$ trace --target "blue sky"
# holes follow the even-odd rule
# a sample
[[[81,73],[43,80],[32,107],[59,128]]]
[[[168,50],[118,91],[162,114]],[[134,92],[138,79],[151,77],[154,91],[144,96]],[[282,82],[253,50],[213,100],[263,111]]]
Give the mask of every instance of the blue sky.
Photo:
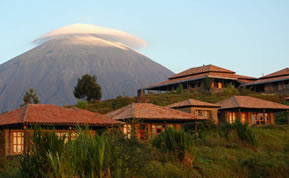
[[[152,0],[140,1],[130,0],[114,1],[108,0],[104,1],[90,0],[58,0],[40,1],[32,0],[24,1],[9,0],[0,3],[0,19],[1,23],[0,34],[0,64],[32,48],[31,42],[43,34],[63,26],[78,23],[84,23],[119,29],[141,38],[147,42],[148,47],[138,50],[153,60],[165,66],[175,72],[179,72],[189,68],[206,64],[213,64],[233,70],[240,74],[253,76],[257,77],[288,67],[289,57],[289,0],[283,0],[204,0],[183,0],[178,1],[168,0]]]

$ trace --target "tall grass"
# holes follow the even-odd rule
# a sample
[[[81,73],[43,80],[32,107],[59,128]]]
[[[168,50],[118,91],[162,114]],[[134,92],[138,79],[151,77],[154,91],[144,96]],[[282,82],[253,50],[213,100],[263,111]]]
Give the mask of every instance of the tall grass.
[[[288,177],[289,167],[289,146],[288,142],[289,126],[279,126],[248,128],[245,126],[238,126],[228,125],[224,129],[222,135],[218,129],[213,130],[203,137],[196,137],[182,130],[178,131],[173,129],[169,129],[154,139],[152,144],[149,142],[140,142],[136,139],[128,139],[118,130],[112,130],[99,134],[93,134],[87,129],[82,129],[78,130],[79,136],[74,140],[66,142],[64,138],[59,138],[53,133],[40,132],[36,130],[30,139],[36,143],[30,148],[30,153],[24,154],[21,160],[20,169],[21,177],[55,177],[59,178],[66,177],[162,177]],[[2,173],[0,170],[0,177],[20,177],[17,164],[11,168],[7,165],[15,161],[3,160],[1,165],[3,166]],[[249,129],[255,136],[258,143],[253,149],[248,145],[247,141],[242,140],[238,135],[236,127],[240,127],[239,132]]]
[[[153,139],[152,141],[152,145],[157,148],[161,150],[163,152],[176,154],[179,160],[182,161],[184,160],[186,151],[187,152],[190,152],[193,145],[193,140],[192,136],[188,133],[186,133],[183,129],[179,130],[177,130],[174,128],[168,128],[162,133],[158,136]]]
[[[227,123],[226,123],[219,128],[219,134],[222,136],[224,136],[228,139],[227,140],[231,139],[229,137],[233,135],[237,135],[238,139],[243,142],[247,143],[253,146],[257,146],[257,143],[255,134],[253,130],[249,127],[247,123],[243,124],[241,123],[239,119],[237,119],[233,124]]]
[[[23,177],[55,177],[59,178],[66,177],[108,177],[126,177],[143,176],[147,174],[147,167],[143,166],[158,158],[158,154],[154,154],[153,149],[148,145],[141,143],[136,139],[128,139],[118,130],[109,131],[101,134],[94,134],[87,129],[81,130],[83,129],[78,130],[78,135],[76,139],[65,142],[65,137],[60,138],[53,132],[47,132],[36,129],[31,137],[31,145],[28,152],[24,154],[21,163],[21,172]]]

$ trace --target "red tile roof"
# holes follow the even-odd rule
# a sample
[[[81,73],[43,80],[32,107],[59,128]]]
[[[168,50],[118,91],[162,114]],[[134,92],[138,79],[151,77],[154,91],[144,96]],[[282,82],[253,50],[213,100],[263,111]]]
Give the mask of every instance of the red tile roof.
[[[199,107],[205,107],[218,108],[222,106],[210,103],[197,100],[193,99],[189,99],[182,101],[166,106],[172,108],[188,107],[196,106]]]
[[[195,74],[197,75],[188,76],[180,78],[171,79],[163,82],[158,83],[148,87],[146,88],[155,88],[159,87],[164,86],[181,83],[181,82],[185,82],[190,81],[202,79],[207,77],[211,78],[215,78],[233,80],[237,80],[244,83],[248,83],[250,81],[256,80],[256,78],[234,74],[228,73],[223,73],[211,72],[207,72],[209,73]]]
[[[147,103],[135,103],[131,104],[111,112],[106,115],[116,120],[120,120],[133,119],[133,118],[143,120],[154,120],[175,121],[179,120],[181,121],[200,120],[205,118],[198,117],[191,114],[180,111],[166,107],[158,106],[153,104]]]
[[[228,73],[232,74],[236,73],[230,70],[226,69],[213,65],[209,64],[211,65],[206,65],[198,67],[191,68],[189,69],[174,75],[169,78],[170,79],[178,78],[190,75],[200,74],[203,73],[211,72]]]
[[[289,68],[284,68],[286,69],[283,69],[279,71],[272,73],[262,77],[260,77],[260,79],[264,79],[269,78],[282,76],[287,75],[289,76]]]
[[[42,104],[29,104],[22,107],[7,113],[0,115],[0,126],[16,124],[35,125],[77,125],[100,126],[107,126],[120,125],[123,123],[113,120],[107,116],[92,112],[91,112],[77,108],[65,108],[54,105]]]
[[[264,100],[257,98],[249,96],[234,96],[232,97],[216,103],[216,104],[221,105],[221,109],[241,108],[256,109],[262,109],[289,110],[289,106],[273,102]]]
[[[256,81],[247,83],[246,86],[248,86],[262,84],[270,83],[275,82],[287,80],[289,80],[289,75],[285,76],[281,76],[269,78],[260,79]]]

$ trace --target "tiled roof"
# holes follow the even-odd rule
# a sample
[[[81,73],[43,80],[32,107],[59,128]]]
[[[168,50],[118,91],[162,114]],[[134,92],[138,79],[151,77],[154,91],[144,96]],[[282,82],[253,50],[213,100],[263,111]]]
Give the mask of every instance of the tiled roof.
[[[209,107],[218,108],[222,106],[210,103],[197,100],[193,99],[189,99],[182,101],[166,106],[172,108],[188,107],[196,106],[205,107]]]
[[[147,103],[134,103],[132,104],[131,104],[111,112],[107,114],[107,116],[113,118],[111,119],[119,120],[134,119],[132,118],[143,120],[157,120],[174,121],[178,120],[182,121],[197,120],[203,119],[205,118],[198,117],[191,114],[180,111],[166,107],[158,106],[153,104]]]
[[[257,98],[249,96],[234,96],[232,97],[216,103],[216,104],[221,105],[221,109],[241,108],[256,109],[268,109],[285,110],[289,110],[289,106],[273,102],[264,100]]]
[[[206,65],[198,67],[191,68],[189,69],[174,75],[169,78],[170,79],[172,79],[186,76],[191,75],[199,74],[209,72],[213,72],[228,73],[232,74],[236,73],[230,70],[226,69],[213,65],[209,64],[211,65]]]
[[[283,69],[279,71],[272,73],[262,77],[260,77],[260,79],[264,79],[269,78],[282,76],[287,75],[289,75],[289,68],[284,68],[286,69]]]
[[[256,78],[234,74],[228,73],[221,73],[213,72],[209,72],[207,73],[198,74],[194,75],[180,78],[171,79],[163,82],[158,83],[148,87],[146,88],[153,88],[170,85],[179,83],[184,82],[196,80],[202,79],[207,77],[211,78],[215,78],[233,80],[237,80],[241,82],[246,83],[249,81],[256,80]]]
[[[77,125],[100,126],[107,126],[120,125],[123,123],[113,120],[107,116],[92,112],[91,112],[77,108],[65,108],[53,105],[43,104],[29,104],[22,107],[7,113],[0,115],[0,126],[7,125],[17,124],[36,125]]]
[[[246,86],[248,86],[262,84],[270,83],[275,82],[287,80],[289,80],[289,75],[285,76],[281,76],[277,77],[269,78],[260,79],[256,81],[247,83]]]

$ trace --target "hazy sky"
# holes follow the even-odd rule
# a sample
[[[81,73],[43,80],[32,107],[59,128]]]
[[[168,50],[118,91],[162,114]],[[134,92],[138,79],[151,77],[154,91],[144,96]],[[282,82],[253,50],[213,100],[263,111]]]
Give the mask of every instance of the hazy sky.
[[[148,46],[139,51],[145,55],[175,72],[179,72],[189,68],[206,64],[213,64],[233,70],[240,74],[258,77],[284,68],[289,66],[289,0],[283,0],[189,0],[185,1],[165,0],[147,0],[143,1],[131,0],[113,0],[98,1],[94,0],[51,0],[47,1],[33,0],[22,1],[18,0],[3,0],[0,4],[0,19],[1,23],[0,34],[0,64],[32,48],[31,42],[43,34],[67,25],[78,23],[84,23],[113,28],[127,32],[141,38],[147,42]]]

